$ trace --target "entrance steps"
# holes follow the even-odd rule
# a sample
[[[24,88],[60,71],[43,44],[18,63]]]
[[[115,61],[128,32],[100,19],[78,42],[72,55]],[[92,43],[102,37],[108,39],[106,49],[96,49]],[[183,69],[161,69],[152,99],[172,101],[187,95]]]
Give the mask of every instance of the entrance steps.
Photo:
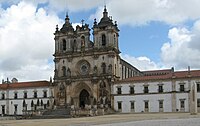
[[[45,119],[60,118],[71,118],[70,112],[70,108],[60,107],[59,107],[55,109],[51,109],[44,111],[42,115],[38,116],[34,116],[33,118],[41,119]]]

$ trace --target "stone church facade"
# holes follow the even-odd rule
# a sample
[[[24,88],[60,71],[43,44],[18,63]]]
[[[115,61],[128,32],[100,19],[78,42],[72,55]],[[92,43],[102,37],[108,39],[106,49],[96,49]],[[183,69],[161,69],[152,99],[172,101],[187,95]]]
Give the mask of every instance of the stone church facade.
[[[96,115],[100,113],[108,112],[113,110],[124,113],[158,112],[190,112],[194,114],[200,111],[200,70],[190,70],[189,66],[187,71],[174,71],[174,68],[165,70],[141,71],[136,68],[124,60],[120,57],[119,40],[119,30],[116,22],[113,22],[112,18],[108,16],[107,8],[104,7],[103,16],[98,23],[95,18],[92,30],[92,32],[88,24],[77,25],[75,29],[73,28],[68,14],[65,19],[65,22],[61,28],[56,27],[55,36],[55,53],[53,54],[55,66],[54,73],[54,78],[49,81],[23,82],[17,82],[15,78],[12,84],[8,79],[0,84],[0,115],[46,115],[63,114],[68,115],[69,110],[71,115],[80,115],[80,110],[88,110],[90,114],[87,115]],[[90,40],[90,33],[93,34],[93,41]],[[90,113],[94,110],[93,114]]]
[[[90,39],[90,29],[88,24],[82,24],[82,26],[76,26],[76,29],[73,28],[68,15],[66,16],[64,24],[60,30],[57,25],[55,33],[55,52],[54,56],[55,68],[54,84],[55,100],[57,105],[74,105],[77,107],[84,107],[86,103],[91,105],[96,104],[105,104],[110,105],[112,101],[111,95],[112,85],[115,81],[125,78],[131,77],[137,74],[140,74],[140,71],[135,68],[119,57],[120,52],[118,44],[119,30],[115,21],[113,24],[113,20],[108,16],[107,8],[104,8],[103,16],[99,23],[94,19],[93,30],[93,43]]]

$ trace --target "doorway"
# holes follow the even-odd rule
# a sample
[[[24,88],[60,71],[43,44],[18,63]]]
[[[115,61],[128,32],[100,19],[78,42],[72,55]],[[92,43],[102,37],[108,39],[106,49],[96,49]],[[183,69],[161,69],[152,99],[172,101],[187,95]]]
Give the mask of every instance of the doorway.
[[[79,107],[83,109],[85,108],[85,104],[88,104],[89,98],[89,94],[87,90],[83,89],[80,93],[79,98]]]

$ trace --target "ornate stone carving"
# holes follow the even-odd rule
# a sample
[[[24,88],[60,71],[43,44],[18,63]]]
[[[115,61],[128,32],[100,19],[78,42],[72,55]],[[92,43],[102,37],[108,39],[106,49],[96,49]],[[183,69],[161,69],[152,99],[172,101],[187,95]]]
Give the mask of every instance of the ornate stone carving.
[[[78,62],[76,66],[77,66],[79,74],[84,75],[85,75],[89,74],[90,70],[90,65],[86,60],[82,60]]]
[[[112,66],[111,63],[108,67],[108,73],[112,73]]]
[[[96,65],[95,65],[93,69],[93,74],[97,74],[98,73],[98,69]]]
[[[67,70],[67,77],[71,77],[71,71],[69,67]]]
[[[96,60],[100,57],[98,56],[100,55],[94,54],[93,58]]]

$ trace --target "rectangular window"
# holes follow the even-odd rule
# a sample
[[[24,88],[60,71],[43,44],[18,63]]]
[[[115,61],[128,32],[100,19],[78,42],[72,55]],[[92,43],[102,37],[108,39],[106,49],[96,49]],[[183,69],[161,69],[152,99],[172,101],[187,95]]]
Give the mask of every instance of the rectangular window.
[[[130,88],[130,94],[134,94],[134,87],[132,85]]]
[[[131,106],[131,110],[134,110],[135,108],[134,101],[132,101],[130,102]]]
[[[18,95],[16,91],[14,94],[14,99],[17,99],[18,97]]]
[[[200,107],[200,99],[197,99],[197,107]]]
[[[43,93],[43,97],[46,98],[47,98],[47,91],[44,91]]]
[[[16,116],[18,108],[17,107],[19,106],[15,105],[14,106],[14,113]]]
[[[34,91],[34,98],[37,98],[37,91]]]
[[[184,100],[180,100],[180,107],[181,109],[185,108],[185,101]]]
[[[158,92],[161,93],[163,92],[163,85],[159,85],[158,88]]]
[[[185,91],[184,84],[180,84],[180,92],[184,92]]]
[[[117,87],[117,94],[122,94],[121,87]]]
[[[5,98],[5,94],[3,92],[1,98],[3,101]]]
[[[159,103],[159,108],[163,108],[163,100],[160,100]]]
[[[197,92],[200,92],[200,83],[197,83]]]
[[[2,115],[6,114],[5,113],[5,105],[2,105]]]
[[[147,101],[144,102],[145,108],[146,109],[150,108],[149,107],[149,102]]]
[[[118,102],[118,110],[121,110],[122,108],[122,102]]]
[[[24,92],[24,98],[27,98],[27,92]]]
[[[144,93],[149,93],[149,91],[148,86],[144,86]]]

